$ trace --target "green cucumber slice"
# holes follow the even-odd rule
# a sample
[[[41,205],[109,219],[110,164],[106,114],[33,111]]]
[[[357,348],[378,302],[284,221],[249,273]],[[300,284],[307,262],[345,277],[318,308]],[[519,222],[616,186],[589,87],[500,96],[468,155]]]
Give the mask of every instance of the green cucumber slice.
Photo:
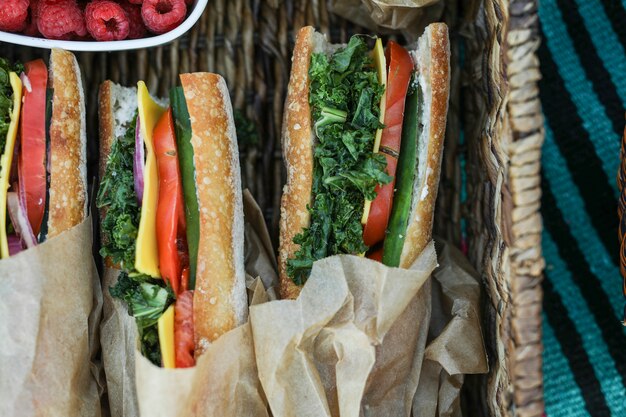
[[[403,247],[406,236],[407,226],[411,208],[412,194],[418,159],[417,150],[417,144],[421,129],[419,122],[419,117],[421,102],[421,90],[417,88],[410,88],[406,98],[400,151],[396,176],[395,190],[392,209],[383,246],[383,252],[382,263],[388,266],[395,267],[399,266]]]
[[[52,115],[52,106],[54,90],[51,88],[47,88],[46,93],[45,125],[46,133],[46,166],[48,167],[49,163],[48,159],[50,155],[50,127]],[[46,240],[48,231],[49,205],[50,198],[49,194],[50,188],[50,173],[47,167],[46,172],[47,179],[46,182],[46,197],[44,213],[40,230],[38,238],[37,236],[38,243],[42,243]]]
[[[190,118],[183,89],[182,87],[176,87],[170,90],[170,102],[175,122],[176,138],[183,190],[183,195],[185,203],[185,209],[187,242],[189,253],[190,270],[189,279],[189,289],[195,289],[199,240],[199,211],[195,178],[194,150],[191,141],[192,134]]]

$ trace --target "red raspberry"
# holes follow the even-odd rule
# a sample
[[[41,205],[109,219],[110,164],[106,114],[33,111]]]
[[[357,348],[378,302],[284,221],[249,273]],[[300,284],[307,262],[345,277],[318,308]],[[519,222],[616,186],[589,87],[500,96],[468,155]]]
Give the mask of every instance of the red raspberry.
[[[123,8],[127,15],[129,20],[130,25],[130,29],[127,39],[136,39],[145,37],[147,30],[144,24],[141,13],[141,6],[129,3],[124,1],[120,3],[121,7]]]
[[[127,0],[128,2],[129,3],[137,5],[141,5],[143,2],[143,0]]]
[[[26,26],[23,30],[23,33],[29,36],[39,36],[39,31],[37,27],[37,24],[39,12],[39,0],[30,0],[29,10],[28,17],[26,21]]]
[[[0,0],[0,31],[17,32],[22,31],[26,26],[26,22],[28,14],[29,0]]]
[[[39,5],[39,13],[37,21],[37,26],[41,34],[46,38],[53,39],[69,40],[76,36],[81,37],[87,34],[82,12],[74,0],[43,0]]]
[[[85,18],[87,29],[96,41],[111,41],[124,39],[128,36],[130,28],[129,20],[127,14],[121,6],[113,1],[109,0],[97,0],[87,4],[85,11]]]
[[[161,34],[169,31],[177,27],[185,19],[187,8],[184,0],[143,0],[142,13],[143,20],[147,28],[152,32],[156,34]]]

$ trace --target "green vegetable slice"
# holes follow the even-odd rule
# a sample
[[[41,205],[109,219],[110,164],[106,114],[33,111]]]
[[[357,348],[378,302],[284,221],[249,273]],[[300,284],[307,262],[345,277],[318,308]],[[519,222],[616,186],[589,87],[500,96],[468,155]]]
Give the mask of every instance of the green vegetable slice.
[[[54,90],[51,88],[46,88],[46,112],[45,119],[46,151],[46,164],[50,153],[50,127],[52,115],[52,105]],[[46,240],[48,231],[49,205],[50,174],[46,169],[46,196],[45,207],[39,234],[38,238],[38,243],[42,243]]]
[[[157,366],[161,366],[161,357],[158,337],[157,324],[158,320],[173,300],[174,296],[170,287],[162,287],[162,281],[155,281],[147,276],[122,272],[119,276],[116,284],[109,289],[112,296],[125,301],[128,306],[130,314],[135,318],[140,336],[142,354]]]
[[[96,201],[97,207],[106,209],[106,213],[102,221],[102,229],[103,242],[100,253],[103,257],[111,257],[114,263],[118,263],[122,271],[116,284],[108,289],[111,295],[126,302],[130,313],[135,319],[138,327],[143,355],[156,365],[160,366],[161,358],[157,327],[158,319],[173,300],[174,295],[170,287],[166,287],[164,281],[137,273],[134,269],[136,241],[141,213],[134,187],[134,178],[133,165],[135,150],[135,138],[137,113],[133,117],[125,127],[126,131],[123,136],[115,138],[107,161],[104,177],[101,178]]]
[[[421,128],[419,121],[420,108],[422,101],[419,88],[412,87],[409,91],[406,98],[402,132],[401,144],[396,176],[395,191],[391,213],[387,229],[387,235],[384,241],[382,263],[388,266],[398,267],[399,265],[406,234],[412,199],[412,194],[417,164],[417,144]]]
[[[191,142],[192,133],[191,128],[190,118],[183,89],[182,87],[176,87],[170,90],[170,101],[175,122],[176,138],[183,188],[183,194],[185,205],[187,244],[189,252],[190,271],[189,276],[189,289],[194,289],[195,287],[199,240],[199,210],[197,196],[195,177],[194,151]]]

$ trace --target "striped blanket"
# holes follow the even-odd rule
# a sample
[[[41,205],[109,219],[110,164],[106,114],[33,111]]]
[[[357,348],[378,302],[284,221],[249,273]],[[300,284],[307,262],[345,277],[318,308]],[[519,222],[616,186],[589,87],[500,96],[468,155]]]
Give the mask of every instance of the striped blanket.
[[[543,79],[540,83],[541,96],[545,117],[546,140],[543,151],[543,182],[542,213],[544,218],[543,249],[547,263],[544,285],[544,382],[546,413],[549,417],[604,416],[626,416],[626,327],[621,326],[624,304],[619,266],[616,174],[619,166],[620,139],[624,131],[626,100],[626,0],[540,0],[539,13],[543,42],[539,52]]]

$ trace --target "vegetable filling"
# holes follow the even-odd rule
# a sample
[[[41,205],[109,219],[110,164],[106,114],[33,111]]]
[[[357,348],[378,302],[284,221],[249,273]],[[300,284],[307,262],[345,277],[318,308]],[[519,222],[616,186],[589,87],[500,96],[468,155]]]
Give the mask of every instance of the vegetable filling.
[[[166,287],[164,282],[139,273],[134,269],[135,257],[135,248],[141,212],[134,186],[133,164],[135,151],[136,114],[126,128],[126,133],[114,141],[106,166],[105,174],[101,180],[96,202],[98,208],[107,208],[102,223],[103,244],[99,254],[104,257],[111,257],[112,261],[120,266],[122,271],[115,286],[110,288],[111,295],[124,301],[128,304],[131,314],[135,317],[140,335],[142,354],[159,367],[161,363],[157,325],[158,319],[173,301],[174,295],[170,286]]]
[[[365,199],[374,200],[376,185],[390,183],[391,177],[386,174],[386,160],[383,154],[373,152],[376,130],[383,127],[379,120],[381,98],[384,92],[384,86],[379,84],[368,47],[361,37],[353,36],[346,47],[338,50],[329,57],[323,53],[312,54],[309,72],[310,80],[310,93],[309,97],[317,142],[315,147],[311,206],[307,207],[311,215],[310,226],[294,237],[294,242],[301,247],[287,263],[287,274],[300,286],[307,280],[314,261],[334,254],[360,254],[366,252],[368,248],[363,241],[363,231],[361,220]]]

